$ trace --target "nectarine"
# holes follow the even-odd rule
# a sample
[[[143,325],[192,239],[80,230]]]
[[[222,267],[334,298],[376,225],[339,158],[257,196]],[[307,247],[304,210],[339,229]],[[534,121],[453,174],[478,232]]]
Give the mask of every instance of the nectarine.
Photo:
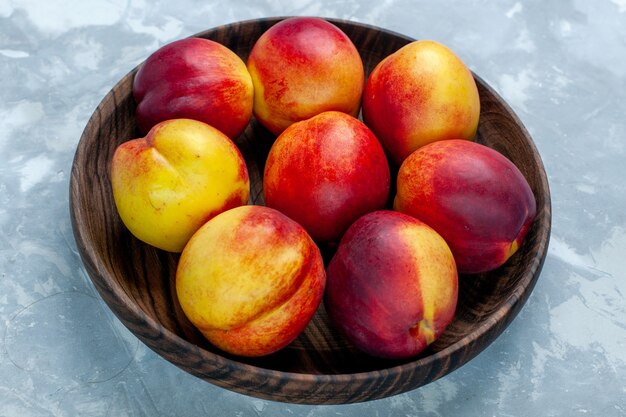
[[[441,335],[453,318],[456,308],[458,293],[458,276],[453,256],[445,240],[426,224],[410,216],[398,212],[382,210],[370,213],[360,218],[348,229],[327,269],[327,287],[324,304],[331,320],[346,337],[358,348],[374,356],[389,358],[406,358],[418,354]]]
[[[429,144],[417,150],[406,159],[400,168],[397,178],[397,194],[394,201],[394,209],[413,216],[432,226],[448,243],[454,255],[460,272],[469,273],[483,272],[497,268],[505,262],[518,250],[536,215],[536,204],[533,192],[520,170],[502,154],[484,145],[464,140],[446,140]]]
[[[188,118],[204,122],[218,129],[232,139],[238,137],[250,121],[253,105],[253,83],[242,59],[224,45],[204,38],[185,38],[163,46],[149,56],[136,73],[133,84],[133,94],[137,103],[136,116],[137,124],[141,132],[145,134],[157,123],[173,118]]]
[[[205,222],[220,212],[247,203],[249,198],[250,187],[247,167],[238,149],[230,139],[218,130],[202,122],[189,119],[172,119],[158,124],[151,129],[146,137],[126,141],[116,148],[111,164],[111,185],[116,206],[122,221],[134,236],[151,245],[172,252],[180,252],[194,232]]]
[[[367,80],[363,97],[363,119],[380,141],[393,162],[399,166],[410,153],[421,146],[441,139],[473,139],[477,130],[480,111],[479,93],[471,72],[458,56],[443,44],[428,40],[421,40],[410,43],[384,59],[374,68]]]
[[[321,302],[326,280],[323,261],[318,248],[300,225],[274,209],[250,205],[232,209],[213,218],[195,233],[182,253],[176,273],[176,290],[181,307],[189,319],[211,343],[224,351],[241,356],[263,356],[283,348],[297,337],[307,325]]]
[[[364,72],[362,60],[355,46],[345,33],[336,26],[324,19],[313,17],[293,17],[281,21],[270,28],[257,40],[246,63],[254,85],[254,115],[268,130],[277,135],[294,122],[306,119],[324,111],[334,110],[344,112],[355,116],[359,113],[364,81]]]
[[[264,174],[264,195],[266,205],[278,209],[300,223],[317,242],[338,242],[341,236],[353,221],[368,212],[383,208],[388,199],[390,184],[390,170],[382,147],[370,130],[360,120],[341,112],[329,111],[291,125],[275,141],[267,158]]]

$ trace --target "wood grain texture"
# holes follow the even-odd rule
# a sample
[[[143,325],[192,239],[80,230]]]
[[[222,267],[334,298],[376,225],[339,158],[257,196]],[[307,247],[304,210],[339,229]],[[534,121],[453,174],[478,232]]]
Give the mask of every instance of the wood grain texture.
[[[538,203],[538,215],[521,249],[502,267],[489,273],[460,277],[459,302],[454,320],[442,337],[416,358],[398,361],[375,359],[358,351],[339,335],[329,322],[322,305],[302,335],[284,350],[263,358],[247,359],[233,357],[220,351],[208,343],[183,315],[175,295],[174,278],[178,255],[163,252],[138,241],[125,229],[116,212],[110,184],[109,166],[114,150],[120,143],[139,136],[134,121],[135,104],[130,91],[136,68],[122,79],[103,99],[86,126],[76,150],[70,181],[70,209],[75,240],[87,272],[105,301],[118,318],[144,343],[163,357],[188,372],[213,384],[248,395],[282,402],[321,404],[352,403],[382,398],[412,390],[437,379],[465,364],[498,337],[515,317],[529,296],[538,278],[546,255],[551,225],[550,193],[542,161],[532,140],[509,106],[482,80],[477,77],[482,109],[477,141],[494,148],[512,160],[527,178]],[[413,40],[401,35],[370,26],[329,18],[351,38],[361,53],[368,74],[382,58]],[[274,137],[253,120],[236,142],[247,162],[252,184],[251,203],[263,205],[262,178],[264,162]],[[245,60],[256,39],[281,17],[234,23],[195,35],[215,40],[229,47]],[[328,259],[332,255],[332,249],[322,248]]]

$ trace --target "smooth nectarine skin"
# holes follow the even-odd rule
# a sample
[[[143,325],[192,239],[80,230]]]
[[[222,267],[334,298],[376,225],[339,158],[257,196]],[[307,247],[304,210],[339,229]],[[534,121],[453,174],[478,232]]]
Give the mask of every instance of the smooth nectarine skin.
[[[324,304],[331,320],[356,347],[372,355],[387,358],[402,358],[415,356],[441,335],[454,316],[458,294],[458,277],[454,259],[445,241],[430,227],[414,218],[397,212],[384,210],[370,213],[360,218],[348,229],[327,269],[327,287]]]
[[[243,206],[222,213],[205,224],[192,238],[181,255],[176,275],[177,295],[183,310],[191,322],[216,346],[230,353],[243,356],[263,356],[281,349],[297,337],[305,328],[321,302],[326,280],[323,262],[320,251],[301,226],[276,210],[262,206]]]
[[[180,252],[194,232],[206,221],[222,211],[248,203],[250,188],[247,167],[238,149],[230,139],[218,130],[204,123],[189,119],[175,119],[156,124],[145,137],[134,139],[123,143],[116,148],[111,164],[111,184],[116,207],[122,221],[134,236],[151,245],[170,252]]]
[[[480,112],[480,102],[477,87],[471,72],[461,60],[446,46],[434,41],[422,40],[412,42],[387,57],[377,65],[368,77],[363,95],[363,119],[379,139],[391,159],[399,166],[409,154],[425,144],[444,139],[465,139],[472,140],[476,134]]]
[[[204,122],[218,129],[232,139],[238,137],[248,124],[252,114],[253,100],[253,84],[244,62],[233,51],[218,43],[204,38],[186,38],[165,45],[152,54],[139,68],[133,82],[133,95],[137,103],[136,116],[137,124],[141,132],[145,134],[156,124],[162,121],[178,118],[188,118]]]
[[[296,17],[282,20],[269,29],[257,40],[246,63],[254,85],[254,115],[268,130],[277,135],[294,122],[309,118],[324,111],[335,110],[357,116],[359,112],[364,81],[364,73],[363,64],[357,49],[345,33],[336,26],[324,19],[312,17]]]
[[[441,234],[448,243],[454,255],[460,272],[475,273],[495,269],[507,261],[520,246],[536,215],[536,202],[532,191],[523,175],[513,163],[497,151],[480,144],[463,140],[446,140],[423,146],[406,159],[400,168],[397,179],[397,194],[394,201],[394,209],[413,216],[427,223]]]
[[[266,206],[278,209],[300,223],[317,242],[337,242],[351,223],[363,214],[383,208],[388,199],[390,184],[390,170],[382,147],[370,130],[359,120],[344,113],[331,111],[322,113],[310,119],[293,124],[277,138],[268,155],[264,173],[264,194]]]

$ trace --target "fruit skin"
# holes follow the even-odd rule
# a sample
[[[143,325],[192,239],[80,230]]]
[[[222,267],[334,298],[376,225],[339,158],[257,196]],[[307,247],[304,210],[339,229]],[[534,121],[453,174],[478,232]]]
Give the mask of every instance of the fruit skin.
[[[326,281],[323,261],[318,248],[301,226],[278,211],[262,206],[242,206],[222,213],[205,224],[192,238],[182,253],[176,273],[176,292],[182,308],[189,319],[211,343],[224,351],[241,356],[264,356],[285,347],[303,331],[321,302]]]
[[[410,357],[419,353],[440,336],[453,318],[458,298],[458,275],[453,257],[445,241],[429,226],[414,218],[394,211],[383,210],[367,214],[359,219],[348,229],[327,269],[327,286],[324,304],[331,320],[356,347],[373,356],[393,359]]]
[[[523,175],[513,163],[500,153],[484,145],[464,140],[447,140],[426,145],[409,156],[401,166],[397,178],[397,193],[394,200],[394,209],[418,218],[431,226],[446,240],[455,256],[459,272],[474,273],[489,271],[502,265],[513,255],[522,243],[536,215],[536,202],[532,190]]]
[[[230,139],[218,130],[204,123],[189,119],[174,119],[156,124],[144,138],[134,139],[120,144],[115,150],[110,169],[112,190],[118,212],[124,224],[139,239],[158,248],[172,252],[180,252],[193,233],[205,222],[220,212],[241,205],[247,204],[250,191],[248,172],[244,161],[238,149]]]
[[[351,223],[363,214],[383,208],[388,199],[390,184],[390,170],[382,147],[370,130],[356,118],[341,112],[332,111],[322,113],[309,119],[293,124],[278,137],[269,152],[264,171],[264,196],[266,205],[277,209],[300,223],[317,242],[337,242]]]
[[[337,27],[324,19],[312,17],[294,17],[282,20],[267,30],[257,41],[253,47],[247,61],[247,66],[253,81],[255,91],[254,100],[254,115],[268,130],[277,135],[294,122],[306,119],[324,111],[335,110],[358,116],[365,77],[362,61],[357,49],[347,35]]]
[[[444,139],[465,139],[472,140],[476,135],[480,111],[479,93],[471,72],[461,60],[446,46],[432,40],[421,40],[410,43],[384,59],[374,69],[367,80],[363,96],[363,119],[382,143],[391,160],[399,166],[406,157],[419,147],[431,142]]]
[[[136,115],[137,124],[143,135],[158,122],[178,118],[188,118],[205,122],[221,131],[232,139],[237,138],[247,126],[252,115],[253,99],[254,94],[252,81],[244,63],[235,53],[223,45],[207,39],[199,38],[186,38],[165,45],[153,53],[141,66],[136,73],[133,84],[133,94],[137,104]]]

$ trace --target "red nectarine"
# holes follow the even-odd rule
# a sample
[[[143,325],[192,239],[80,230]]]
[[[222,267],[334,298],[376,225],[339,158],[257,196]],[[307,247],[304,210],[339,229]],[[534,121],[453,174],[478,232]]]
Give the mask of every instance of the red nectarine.
[[[456,307],[458,292],[458,276],[453,256],[445,241],[429,226],[413,217],[396,212],[383,210],[370,213],[360,218],[348,229],[327,269],[327,286],[324,304],[331,320],[356,347],[372,355],[387,358],[404,358],[416,355],[441,335],[453,318]]]
[[[353,221],[367,212],[383,208],[387,201],[390,187],[390,170],[382,147],[370,130],[359,120],[344,113],[333,111],[322,113],[309,119],[293,124],[277,138],[268,155],[264,173],[264,193],[266,206],[278,209],[300,223],[317,242],[338,242],[341,236]]]
[[[406,159],[400,168],[397,178],[397,194],[394,201],[394,209],[413,216],[432,226],[448,243],[454,255],[460,272],[471,273],[484,272],[498,267],[508,260],[521,244],[536,215],[536,203],[532,190],[520,170],[502,154],[484,145],[464,140],[446,140],[429,144],[417,150]]]

